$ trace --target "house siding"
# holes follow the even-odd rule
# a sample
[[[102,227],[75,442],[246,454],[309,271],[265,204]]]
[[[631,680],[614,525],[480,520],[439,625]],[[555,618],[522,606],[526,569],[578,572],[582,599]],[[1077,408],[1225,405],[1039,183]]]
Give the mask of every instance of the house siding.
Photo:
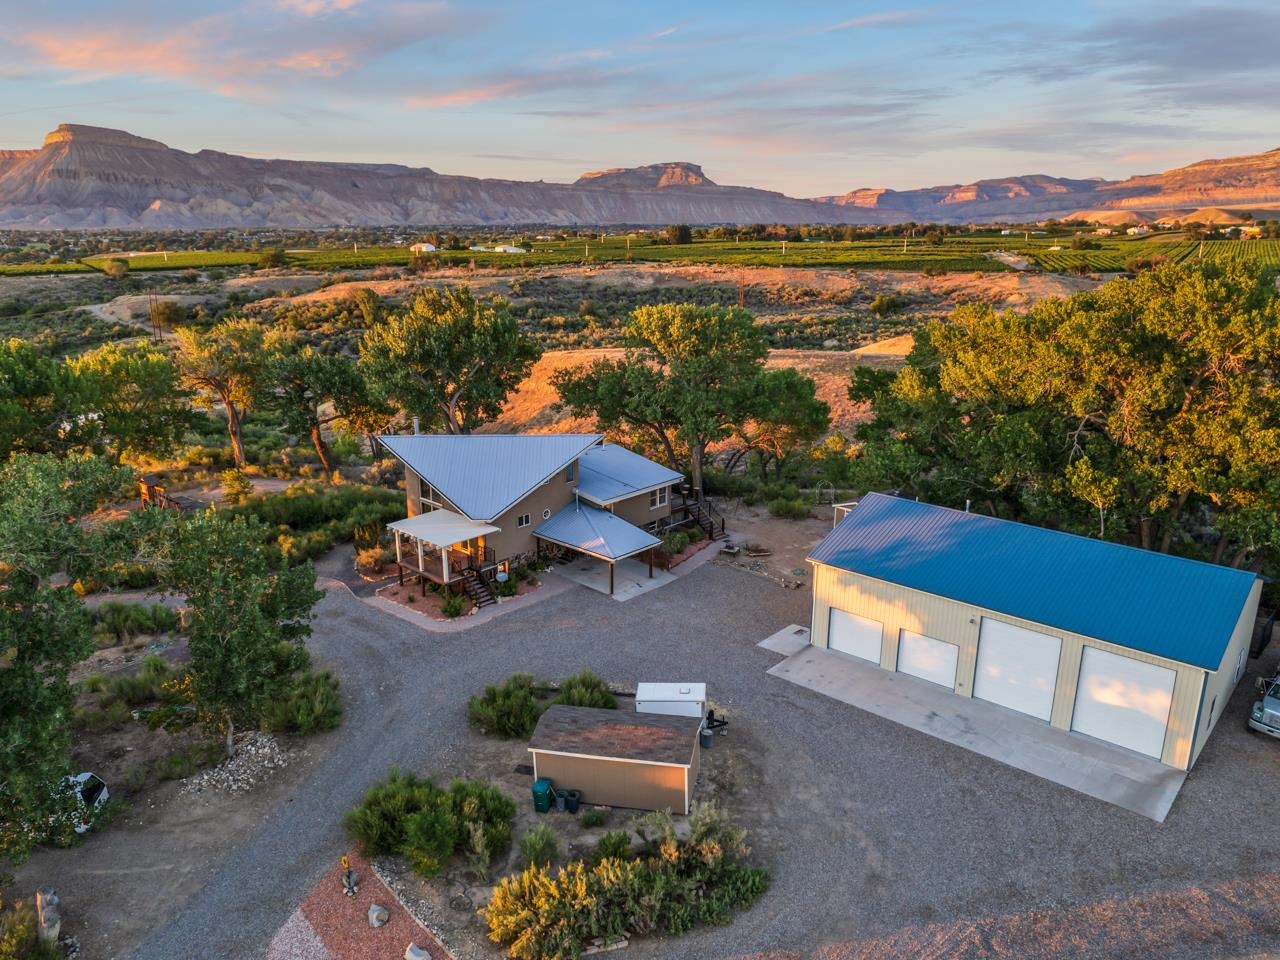
[[[900,632],[904,629],[959,645],[955,694],[972,697],[977,659],[979,633],[983,616],[1017,625],[1060,639],[1061,646],[1050,725],[1070,731],[1084,646],[1089,646],[1173,670],[1176,675],[1161,762],[1180,769],[1188,769],[1194,761],[1193,742],[1207,737],[1207,729],[1198,738],[1194,729],[1206,672],[1200,668],[995,611],[911,589],[815,562],[811,632],[811,644],[827,648],[830,611],[833,607],[883,623],[880,664],[886,670],[896,670]],[[1210,676],[1221,687],[1218,708],[1219,716],[1234,680],[1234,670],[1241,643],[1249,643],[1260,586],[1255,586],[1228,648],[1223,667]]]
[[[645,810],[670,810],[681,815],[689,813],[689,801],[696,772],[688,767],[550,753],[531,749],[537,777],[550,777],[556,789],[578,789],[584,803]],[[694,743],[691,755],[696,756],[698,748]]]
[[[1217,670],[1208,674],[1198,728],[1195,732],[1191,763],[1195,762],[1214,728],[1226,710],[1227,704],[1238,681],[1236,670],[1242,654],[1245,658],[1245,673],[1247,669],[1248,652],[1251,647],[1263,581],[1259,580],[1254,583],[1247,603],[1241,613],[1227,648]],[[1217,700],[1212,717],[1208,712]]]
[[[647,492],[613,502],[611,509],[616,516],[638,527],[645,528],[650,524],[656,521],[663,520],[671,516],[671,504],[670,489],[668,495],[667,503],[655,509],[649,509],[650,494]]]
[[[537,487],[515,505],[492,521],[492,525],[500,528],[500,532],[488,535],[487,546],[492,548],[497,562],[518,557],[535,552],[535,539],[533,532],[544,519],[544,511],[550,516],[574,500],[574,483],[564,481],[564,471],[559,471],[545,483]],[[531,523],[523,528],[517,526],[518,516],[528,512]]]

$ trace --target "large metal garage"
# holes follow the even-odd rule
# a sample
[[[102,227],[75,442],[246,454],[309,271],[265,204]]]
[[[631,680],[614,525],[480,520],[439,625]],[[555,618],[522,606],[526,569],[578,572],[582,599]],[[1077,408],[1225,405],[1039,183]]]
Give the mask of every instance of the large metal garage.
[[[1262,584],[1256,574],[889,496],[872,493],[851,509],[808,558],[815,568],[811,644],[933,684],[938,696],[967,696],[1188,770],[1193,765],[1245,667]]]

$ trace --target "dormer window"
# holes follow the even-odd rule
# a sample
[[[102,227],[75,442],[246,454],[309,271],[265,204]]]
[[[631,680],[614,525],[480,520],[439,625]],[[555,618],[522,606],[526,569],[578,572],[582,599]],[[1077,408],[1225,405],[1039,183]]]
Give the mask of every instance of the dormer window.
[[[568,464],[565,471],[565,479],[567,483],[573,483],[575,479],[575,474],[576,460]]]

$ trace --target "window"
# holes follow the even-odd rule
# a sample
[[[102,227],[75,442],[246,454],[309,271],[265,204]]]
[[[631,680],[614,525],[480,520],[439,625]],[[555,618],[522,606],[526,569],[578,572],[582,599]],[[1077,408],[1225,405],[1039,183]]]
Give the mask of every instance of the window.
[[[531,521],[529,513],[518,515],[517,522],[518,529],[530,525]]]
[[[542,512],[542,518],[545,520],[550,518],[551,514],[550,509],[544,509]]]
[[[576,462],[570,462],[567,466],[565,472],[565,480],[570,483],[574,482]]]
[[[437,505],[432,501],[425,498],[420,498],[420,512],[424,514],[431,512],[437,508]]]
[[[667,505],[668,501],[668,490],[665,486],[656,490],[650,491],[650,509],[657,509]]]

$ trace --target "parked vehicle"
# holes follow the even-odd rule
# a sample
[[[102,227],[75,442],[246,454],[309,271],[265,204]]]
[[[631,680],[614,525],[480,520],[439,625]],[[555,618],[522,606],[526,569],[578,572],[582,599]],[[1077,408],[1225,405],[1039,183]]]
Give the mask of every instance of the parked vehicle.
[[[104,781],[91,772],[84,772],[63,779],[64,789],[73,794],[73,799],[71,816],[74,818],[73,829],[78,834],[86,833],[92,826],[94,815],[110,798],[109,791]]]
[[[1257,682],[1258,689],[1263,697],[1253,704],[1248,722],[1248,728],[1280,739],[1280,675],[1269,679],[1259,678]]]

